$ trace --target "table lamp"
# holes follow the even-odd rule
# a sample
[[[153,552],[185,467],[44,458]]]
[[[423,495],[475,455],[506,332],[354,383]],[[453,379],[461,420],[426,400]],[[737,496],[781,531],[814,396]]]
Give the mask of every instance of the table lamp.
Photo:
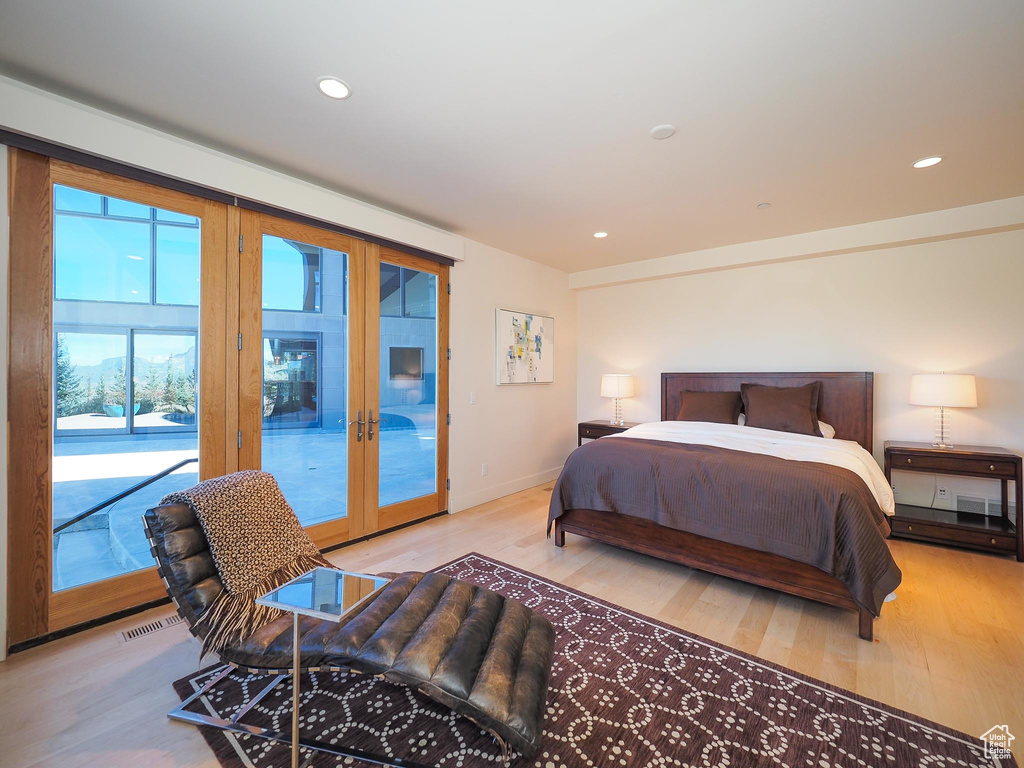
[[[625,424],[622,417],[621,398],[629,398],[634,396],[634,376],[626,374],[603,374],[601,382],[601,397],[614,398],[614,417],[609,424],[621,426]]]
[[[951,414],[946,412],[946,408],[977,408],[977,400],[975,378],[973,374],[940,374],[915,374],[911,376],[910,404],[935,407],[935,440],[932,446],[940,448],[951,448]]]

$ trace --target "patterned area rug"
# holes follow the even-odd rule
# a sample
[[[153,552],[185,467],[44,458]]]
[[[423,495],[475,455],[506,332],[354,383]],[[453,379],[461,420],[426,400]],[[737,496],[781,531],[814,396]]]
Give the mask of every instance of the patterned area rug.
[[[540,611],[554,623],[557,636],[543,747],[533,759],[512,756],[512,768],[652,768],[778,766],[821,768],[889,767],[974,768],[1017,765],[1014,761],[985,758],[980,740],[727,648],[482,556],[470,554],[437,570],[496,591]],[[305,736],[446,768],[501,765],[500,751],[481,729],[413,691],[375,678],[345,673],[313,673],[302,678],[302,731]],[[223,766],[288,766],[289,746],[205,728],[203,734]],[[263,687],[266,679],[235,672],[193,708],[227,718]],[[291,688],[284,682],[242,719],[248,723],[289,731]],[[207,669],[174,684],[182,700],[201,687],[212,672]],[[320,752],[311,764],[318,767],[355,764]]]

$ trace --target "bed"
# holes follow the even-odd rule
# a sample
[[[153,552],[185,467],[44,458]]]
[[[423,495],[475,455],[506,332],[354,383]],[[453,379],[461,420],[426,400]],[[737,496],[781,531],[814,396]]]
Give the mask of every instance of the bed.
[[[873,620],[902,577],[886,545],[893,498],[872,456],[873,373],[819,372],[815,373],[663,373],[661,383],[661,420],[581,446],[569,457],[553,491],[548,523],[556,546],[564,547],[567,532],[699,569],[858,612],[860,638],[873,639]],[[710,424],[675,421],[684,392],[738,392],[743,384],[798,388],[818,381],[817,418],[835,428],[834,440],[727,424]]]

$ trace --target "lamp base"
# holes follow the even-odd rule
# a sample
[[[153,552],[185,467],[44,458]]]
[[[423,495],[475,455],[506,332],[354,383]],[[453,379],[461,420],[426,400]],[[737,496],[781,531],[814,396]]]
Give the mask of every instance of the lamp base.
[[[932,446],[936,448],[949,450],[954,447],[951,438],[951,430],[952,414],[946,414],[944,407],[939,406],[935,411],[935,434]]]
[[[624,426],[624,422],[622,414],[621,402],[621,398],[614,398],[614,416],[612,420],[610,420],[609,424],[615,426]]]

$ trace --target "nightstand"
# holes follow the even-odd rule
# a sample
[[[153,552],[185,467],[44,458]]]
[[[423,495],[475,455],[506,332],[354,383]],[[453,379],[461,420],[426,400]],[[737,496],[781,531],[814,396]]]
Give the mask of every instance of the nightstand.
[[[611,424],[606,420],[592,420],[578,423],[578,446],[582,445],[583,439],[594,439],[613,434],[620,433],[639,424],[634,422],[627,422],[623,425],[617,425]]]
[[[1015,554],[1018,561],[1024,561],[1024,476],[1021,456],[1002,448],[964,445],[942,450],[925,443],[885,441],[885,474],[890,483],[892,470],[998,479],[1001,483],[1002,498],[1001,515],[988,515],[901,504],[897,504],[895,514],[890,520],[892,536],[959,546],[1001,554]],[[1008,481],[1015,482],[1015,520],[1009,516]]]

